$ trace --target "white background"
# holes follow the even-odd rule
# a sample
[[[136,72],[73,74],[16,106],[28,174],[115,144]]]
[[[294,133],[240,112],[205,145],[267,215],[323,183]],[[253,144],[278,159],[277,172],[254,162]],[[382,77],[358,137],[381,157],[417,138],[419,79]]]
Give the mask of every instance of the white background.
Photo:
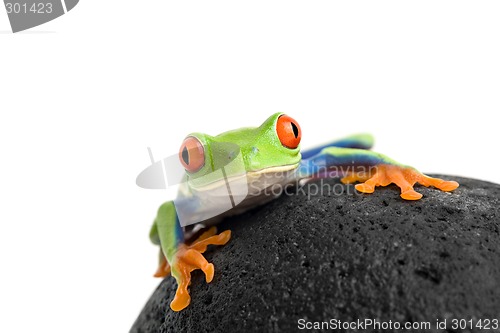
[[[375,149],[425,172],[458,175],[500,182],[498,150],[498,123],[494,114],[500,110],[500,3],[491,1],[352,1],[343,3],[316,1],[95,1],[82,0],[70,13],[25,33],[11,34],[6,12],[0,7],[0,268],[0,332],[126,332],[159,282],[151,276],[156,269],[157,249],[148,242],[148,231],[158,206],[169,197],[165,192],[139,189],[135,184],[135,176],[150,163],[146,147],[151,146],[157,159],[176,153],[185,134],[195,130],[213,134],[243,126],[256,126],[275,111],[285,111],[303,126],[303,148],[354,132],[370,131],[378,138]]]

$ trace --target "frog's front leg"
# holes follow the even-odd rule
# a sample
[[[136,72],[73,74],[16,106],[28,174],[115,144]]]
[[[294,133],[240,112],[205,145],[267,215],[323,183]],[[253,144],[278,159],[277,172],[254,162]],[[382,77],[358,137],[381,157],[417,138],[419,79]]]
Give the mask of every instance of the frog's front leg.
[[[344,176],[341,180],[344,183],[362,182],[354,187],[359,191],[365,193],[373,193],[376,186],[386,186],[392,183],[396,184],[401,190],[401,198],[408,200],[419,200],[423,195],[414,190],[413,186],[418,183],[427,187],[433,186],[443,191],[452,191],[460,185],[454,181],[447,181],[437,178],[430,177],[421,173],[413,167],[403,165],[393,160],[382,154],[366,150],[345,148],[330,147],[324,149],[318,154],[305,162],[305,168],[310,173],[316,169],[321,167],[329,169],[333,167],[341,169]]]
[[[205,274],[207,284],[212,281],[214,274],[214,266],[206,260],[202,254],[206,251],[208,245],[224,245],[229,241],[231,234],[229,230],[216,235],[217,231],[214,226],[200,236],[197,240],[189,244],[185,244],[182,229],[179,223],[173,202],[167,202],[160,207],[151,232],[150,237],[153,241],[157,238],[161,246],[160,263],[159,267],[155,276],[166,276],[171,271],[172,276],[176,279],[178,286],[175,296],[170,305],[171,309],[175,311],[180,311],[189,305],[190,301],[190,297],[188,289],[191,279],[191,274],[192,270],[201,269]]]

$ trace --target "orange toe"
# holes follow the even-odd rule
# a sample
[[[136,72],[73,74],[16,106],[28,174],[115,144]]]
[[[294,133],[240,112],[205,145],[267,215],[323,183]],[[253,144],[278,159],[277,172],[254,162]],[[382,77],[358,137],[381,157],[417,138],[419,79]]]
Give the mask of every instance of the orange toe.
[[[203,270],[203,271],[205,274],[206,282],[209,283],[213,280],[214,274],[215,268],[214,270],[214,265],[211,263],[209,263]]]
[[[359,184],[356,184],[355,186],[356,190],[357,190],[364,193],[373,193],[375,189],[374,186],[373,186],[363,183]]]
[[[189,246],[189,248],[194,249],[202,253],[206,251],[208,245],[224,245],[230,240],[231,236],[231,231],[229,230],[225,230],[227,231],[222,232],[218,235],[212,236],[206,238],[202,237],[205,235],[202,235]]]
[[[174,298],[170,304],[170,306],[172,310],[177,312],[182,310],[188,306],[190,304],[191,298],[188,291],[187,290],[183,290],[179,291],[179,289],[178,289]]]
[[[446,192],[452,191],[459,187],[459,183],[455,181],[444,181],[438,188],[443,191],[447,191]]]

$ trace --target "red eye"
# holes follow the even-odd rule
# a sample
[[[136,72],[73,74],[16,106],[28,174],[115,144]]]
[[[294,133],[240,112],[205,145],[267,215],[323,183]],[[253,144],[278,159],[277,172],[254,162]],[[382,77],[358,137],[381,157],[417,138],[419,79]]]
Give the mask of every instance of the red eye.
[[[181,163],[186,170],[191,173],[198,171],[204,165],[205,161],[204,148],[200,141],[196,137],[188,136],[183,142],[180,148],[179,153],[179,158]]]
[[[300,142],[301,138],[301,131],[300,127],[296,121],[292,118],[286,115],[281,115],[277,121],[276,128],[277,134],[279,138],[282,145],[288,148],[293,149],[297,148]]]

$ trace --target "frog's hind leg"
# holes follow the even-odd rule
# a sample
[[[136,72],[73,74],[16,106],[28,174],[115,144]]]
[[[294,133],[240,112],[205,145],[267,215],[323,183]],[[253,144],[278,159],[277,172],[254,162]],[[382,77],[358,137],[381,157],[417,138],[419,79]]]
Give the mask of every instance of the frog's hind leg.
[[[214,265],[206,260],[202,254],[206,251],[208,245],[225,245],[230,239],[232,233],[228,230],[216,235],[217,231],[216,227],[212,227],[207,231],[203,233],[200,237],[189,245],[181,244],[173,258],[172,267],[172,274],[177,281],[178,287],[174,298],[170,305],[172,310],[179,311],[188,306],[190,302],[190,297],[188,289],[191,279],[191,273],[193,270],[200,269],[204,272],[207,284],[212,281],[214,274]]]

